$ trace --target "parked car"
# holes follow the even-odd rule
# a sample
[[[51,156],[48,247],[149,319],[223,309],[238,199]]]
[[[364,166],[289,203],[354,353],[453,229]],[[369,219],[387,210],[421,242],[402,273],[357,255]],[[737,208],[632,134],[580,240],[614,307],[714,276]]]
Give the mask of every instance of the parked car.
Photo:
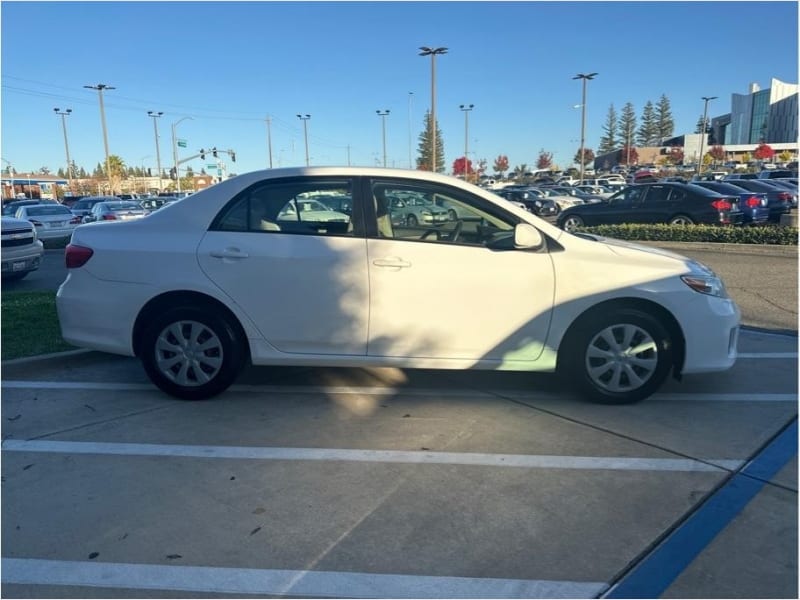
[[[234,177],[197,193],[196,202],[179,202],[146,218],[107,226],[80,226],[64,254],[69,274],[57,293],[57,311],[64,340],[76,346],[140,358],[149,377],[162,390],[183,400],[207,398],[227,390],[246,364],[507,370],[556,372],[583,396],[601,403],[637,402],[657,391],[667,376],[728,370],[736,361],[740,311],[717,276],[699,262],[671,253],[621,241],[575,237],[471,184],[437,173],[379,168],[307,167],[258,171]],[[246,215],[258,205],[275,219],[281,207],[302,195],[346,187],[354,199],[352,228],[330,230],[323,224],[294,232],[261,231]],[[381,221],[389,211],[388,201],[400,191],[441,195],[483,217],[478,223],[447,222],[394,229]]]
[[[61,204],[71,209],[74,205],[76,203],[81,199],[86,197],[86,195],[73,195],[69,196],[64,196],[61,200]]]
[[[753,225],[767,222],[769,218],[768,198],[766,193],[759,193],[746,190],[733,185],[729,182],[721,181],[710,182],[700,181],[693,184],[727,195],[739,195],[739,206],[744,215],[743,223]]]
[[[414,226],[420,224],[440,223],[451,220],[447,209],[437,206],[431,201],[418,194],[409,194],[402,197],[395,196],[388,198],[389,202],[389,207],[393,220],[403,222],[409,226]]]
[[[19,208],[23,206],[28,206],[44,204],[48,204],[52,205],[57,203],[47,200],[29,199],[27,200],[18,200],[9,202],[3,205],[2,212],[2,216],[14,216]]]
[[[495,194],[509,201],[519,203],[523,208],[536,215],[542,217],[552,217],[558,214],[559,210],[558,206],[553,200],[549,199],[542,193],[537,193],[533,190],[521,189],[496,190]]]
[[[15,214],[16,218],[30,221],[36,227],[37,237],[41,240],[45,240],[65,238],[71,236],[75,228],[80,224],[81,220],[72,213],[68,207],[55,203],[21,206]]]
[[[764,170],[758,173],[758,179],[772,179],[793,177],[797,174],[791,170],[779,169],[775,168],[773,169]]]
[[[787,179],[760,179],[757,181],[761,181],[782,190],[787,190],[791,195],[790,203],[792,207],[798,207],[798,187],[796,183],[792,183]]]
[[[741,180],[729,180],[729,183],[736,186],[753,192],[766,193],[768,198],[769,216],[769,222],[779,222],[782,215],[791,212],[792,194],[787,190],[782,190],[766,182],[753,179],[743,179]]]
[[[138,219],[150,214],[138,202],[129,200],[116,200],[96,203],[92,208],[90,213],[83,218],[84,223]]]
[[[749,179],[758,179],[758,173],[731,173],[726,175],[721,179],[724,181],[734,180]]]
[[[171,197],[149,197],[139,201],[139,206],[140,206],[149,213],[173,201],[177,201],[179,198]]]
[[[739,224],[743,222],[744,216],[738,205],[739,201],[738,195],[724,195],[693,184],[669,183],[649,183],[630,186],[612,196],[602,203],[577,206],[562,212],[556,224],[569,232],[584,226],[627,223],[666,223],[674,225],[696,224],[727,225]]]
[[[276,221],[280,223],[282,221],[337,222],[347,223],[351,220],[348,214],[332,210],[326,205],[314,199],[306,199],[298,198],[286,203],[278,214]]]
[[[1,238],[2,252],[2,278],[3,282],[22,279],[40,266],[44,250],[42,242],[38,238],[35,226],[30,221],[6,216],[2,216],[2,234]]]
[[[90,214],[92,207],[99,202],[110,201],[118,201],[119,199],[114,196],[87,196],[75,202],[71,208],[73,214],[82,218]]]

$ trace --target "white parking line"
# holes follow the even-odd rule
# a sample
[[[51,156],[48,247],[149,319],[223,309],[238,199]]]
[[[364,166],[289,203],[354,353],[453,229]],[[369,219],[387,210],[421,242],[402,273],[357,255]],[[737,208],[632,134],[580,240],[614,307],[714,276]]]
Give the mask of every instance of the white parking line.
[[[328,461],[460,465],[544,469],[560,469],[642,471],[708,472],[738,469],[744,462],[739,460],[719,459],[700,460],[663,458],[559,456],[551,455],[488,454],[482,453],[385,450],[320,448],[217,446],[129,443],[83,442],[42,440],[22,440],[6,439],[2,444],[2,452],[31,452],[77,454],[174,457],[226,459]]]
[[[467,398],[496,396],[528,399],[560,397],[558,392],[532,392],[528,390],[510,390],[498,389],[476,390],[457,390],[442,388],[415,388],[372,386],[367,387],[349,386],[287,386],[265,385],[234,385],[229,388],[228,392],[282,394],[315,394],[381,396],[395,395],[410,396],[429,396]],[[23,380],[6,380],[1,383],[2,388],[13,389],[66,390],[141,391],[156,391],[157,387],[148,383],[27,381]],[[704,401],[725,402],[796,402],[798,397],[797,393],[658,393],[653,395],[649,401],[679,401],[700,402]]]
[[[7,584],[89,586],[94,587],[182,591],[186,592],[273,595],[290,595],[300,597],[413,598],[595,598],[609,586],[604,582],[589,582],[403,575],[323,571],[308,571],[112,563],[2,558],[2,583]]]

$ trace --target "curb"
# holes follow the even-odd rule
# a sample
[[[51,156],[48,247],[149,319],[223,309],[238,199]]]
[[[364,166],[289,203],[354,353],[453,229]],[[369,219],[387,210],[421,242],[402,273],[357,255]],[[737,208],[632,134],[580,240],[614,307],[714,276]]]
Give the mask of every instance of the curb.
[[[11,359],[0,362],[0,367],[12,366],[54,359],[66,358],[90,353],[95,351],[88,349],[77,349],[68,351],[58,352],[19,358],[15,359]]]
[[[765,255],[787,257],[798,257],[798,246],[794,245],[777,245],[743,244],[705,242],[686,242],[654,241],[637,241],[632,243],[662,248],[672,250],[710,250],[741,254],[748,254]]]

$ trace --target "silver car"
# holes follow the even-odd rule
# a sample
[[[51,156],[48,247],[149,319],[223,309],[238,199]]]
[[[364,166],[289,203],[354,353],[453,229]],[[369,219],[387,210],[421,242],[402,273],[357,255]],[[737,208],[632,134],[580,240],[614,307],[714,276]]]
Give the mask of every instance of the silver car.
[[[451,220],[447,210],[422,197],[414,195],[408,195],[403,198],[392,196],[388,196],[390,212],[392,217],[392,222],[400,222],[412,227],[421,224],[425,224],[442,223]]]
[[[68,207],[58,204],[36,204],[38,205],[23,206],[18,209],[15,218],[27,220],[35,226],[38,238],[42,240],[57,239],[69,237],[80,222],[80,218],[75,216]]]
[[[87,216],[83,217],[83,222],[88,223],[98,221],[109,221],[139,219],[150,213],[138,203],[134,201],[124,200],[100,202],[92,207],[91,211]]]

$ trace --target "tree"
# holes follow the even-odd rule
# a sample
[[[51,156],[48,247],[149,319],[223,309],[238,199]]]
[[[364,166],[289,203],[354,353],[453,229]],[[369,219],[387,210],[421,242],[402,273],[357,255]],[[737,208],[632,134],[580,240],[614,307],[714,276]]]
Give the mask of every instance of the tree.
[[[653,146],[658,144],[658,125],[654,108],[651,101],[647,101],[644,108],[639,129],[636,135],[636,142],[638,146]]]
[[[665,157],[665,164],[675,165],[682,164],[684,160],[684,151],[683,147],[675,146],[669,149],[669,151]]]
[[[635,147],[631,146],[625,146],[621,149],[620,160],[620,164],[630,165],[638,163],[638,153]]]
[[[762,142],[758,145],[753,154],[754,157],[758,160],[770,160],[775,155],[775,151],[767,144]]]
[[[121,181],[126,178],[126,167],[124,161],[118,155],[110,155],[108,158],[108,176],[110,188],[110,192],[113,194],[121,191]]]
[[[88,178],[88,174],[87,173],[83,167],[81,167],[78,173],[78,177],[82,179],[84,179]],[[73,169],[75,164],[73,160]]]
[[[636,124],[636,116],[632,103],[628,102],[623,106],[618,123],[618,136],[620,139],[620,143],[626,146],[631,145],[635,138]]]
[[[716,163],[722,162],[725,158],[725,151],[721,145],[713,145],[709,150],[708,154],[714,161]]]
[[[494,162],[493,168],[494,172],[499,174],[502,178],[504,174],[509,168],[509,163],[507,155],[499,155]]]
[[[433,125],[430,111],[426,111],[424,119],[424,128],[419,137],[418,154],[416,162],[418,170],[431,170],[431,162],[433,151]],[[445,164],[443,142],[442,135],[437,123],[435,124],[436,138],[436,159],[435,172],[443,172]]]
[[[467,173],[474,174],[474,169],[470,160],[463,157],[459,157],[453,162],[452,169],[453,175],[466,175]]]
[[[61,178],[65,178],[66,176],[66,175],[63,168],[60,167],[57,172],[57,177]]]
[[[44,175],[50,175],[51,172],[48,166],[43,166],[39,169],[38,173]]]
[[[616,149],[617,143],[616,139],[617,125],[618,127],[617,114],[612,103],[609,108],[603,130],[604,134],[600,141],[598,151],[601,155],[609,153]]]
[[[523,163],[523,164],[516,166],[513,171],[515,179],[522,179],[527,171],[528,173],[528,168],[527,164]]]
[[[93,177],[103,177],[104,175],[105,170],[102,164],[103,163],[98,162],[92,174]]]
[[[553,162],[553,155],[551,152],[547,152],[543,149],[541,149],[537,160],[536,167],[538,169],[551,169]]]
[[[657,136],[659,140],[659,145],[662,140],[673,136],[674,130],[674,120],[671,113],[671,108],[669,100],[664,93],[662,94],[656,107],[655,112],[655,116],[657,131],[658,131]]]
[[[708,133],[709,127],[709,121],[706,117],[704,122],[704,116],[700,115],[697,121],[694,133],[699,134]]]
[[[588,148],[584,148],[583,157],[583,166],[591,164],[595,159],[595,155],[592,149]],[[576,153],[574,159],[573,157],[573,162],[577,163],[580,167],[581,163],[581,149],[579,148]]]
[[[792,153],[787,150],[783,150],[778,156],[779,160],[783,162],[789,162],[792,158]]]
[[[486,158],[481,158],[478,162],[477,166],[475,170],[476,173],[479,177],[485,174],[488,166],[488,162]]]

